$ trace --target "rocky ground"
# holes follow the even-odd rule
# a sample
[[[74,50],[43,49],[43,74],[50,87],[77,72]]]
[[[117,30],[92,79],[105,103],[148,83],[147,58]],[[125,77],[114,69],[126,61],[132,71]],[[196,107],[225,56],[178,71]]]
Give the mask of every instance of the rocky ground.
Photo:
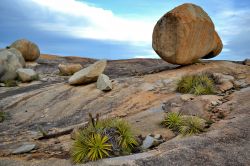
[[[70,133],[74,128],[87,122],[89,113],[95,114],[100,113],[102,117],[120,117],[130,121],[137,135],[162,134],[166,142],[152,150],[127,156],[106,159],[86,164],[87,165],[238,165],[248,165],[250,161],[250,109],[250,66],[244,65],[240,62],[220,61],[206,61],[183,67],[169,64],[159,59],[138,59],[109,61],[104,73],[112,79],[113,85],[113,90],[109,92],[103,92],[97,89],[95,83],[81,86],[70,86],[67,82],[69,77],[60,75],[57,67],[59,63],[80,63],[85,67],[97,60],[92,59],[75,57],[62,57],[47,55],[42,55],[36,62],[28,63],[28,67],[34,69],[40,76],[40,80],[29,83],[20,83],[18,87],[0,87],[0,109],[7,113],[7,119],[0,124],[0,165],[26,166],[33,165],[41,166],[46,165],[64,166],[72,165],[69,156],[69,152],[72,141]],[[195,114],[215,122],[206,132],[195,136],[187,137],[178,137],[171,131],[159,125],[164,116],[165,112],[174,109],[182,110],[191,115]],[[176,84],[183,75],[203,73],[202,72],[218,73],[231,80],[221,86],[221,93],[217,95],[208,95],[198,96],[176,93]],[[12,154],[23,144],[36,147],[27,153],[21,154]],[[39,140],[42,129],[50,134],[57,133],[64,133],[52,138]]]

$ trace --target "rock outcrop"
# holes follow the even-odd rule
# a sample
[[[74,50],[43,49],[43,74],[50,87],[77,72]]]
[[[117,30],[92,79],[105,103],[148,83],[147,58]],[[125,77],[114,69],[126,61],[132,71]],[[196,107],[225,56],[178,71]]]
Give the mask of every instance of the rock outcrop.
[[[97,81],[99,75],[102,74],[107,64],[107,61],[105,60],[100,60],[102,61],[98,61],[91,65],[86,68],[83,69],[75,73],[74,74],[74,75],[69,78],[69,84],[74,85],[86,84],[91,83]]]
[[[13,48],[9,49],[1,49],[0,52],[0,81],[3,82],[8,80],[12,80],[16,78],[17,77],[16,70],[25,66],[25,62],[20,52],[17,50]]]
[[[58,67],[59,70],[62,75],[72,75],[77,72],[83,68],[81,64],[59,64]]]
[[[98,77],[97,84],[97,88],[103,91],[108,91],[112,89],[112,83],[108,76],[104,74],[102,74]]]
[[[34,43],[25,39],[22,39],[18,40],[11,44],[10,48],[15,48],[21,52],[23,57],[24,57],[25,61],[34,61],[39,58],[40,54],[40,51],[38,46]]]
[[[39,79],[38,78],[38,74],[32,69],[25,69],[21,68],[17,70],[18,78],[23,82],[29,82],[35,80]]]
[[[205,59],[214,57],[220,53],[223,47],[222,42],[215,29],[214,25],[212,21],[206,12],[200,7],[196,5],[187,3],[177,7],[167,13],[159,20],[155,26],[153,33],[153,41],[152,45],[156,53],[164,60],[170,63],[175,64],[184,65],[191,64],[197,61],[198,59],[203,58]]]

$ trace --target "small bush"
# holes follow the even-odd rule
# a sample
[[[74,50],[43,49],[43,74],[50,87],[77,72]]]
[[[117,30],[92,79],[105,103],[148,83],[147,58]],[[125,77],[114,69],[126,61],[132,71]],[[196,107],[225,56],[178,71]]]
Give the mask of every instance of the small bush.
[[[130,153],[138,144],[136,139],[128,123],[123,120],[119,119],[109,119],[99,120],[99,116],[98,114],[95,120],[90,113],[90,120],[88,126],[84,129],[78,132],[75,142],[73,144],[71,151],[71,156],[74,163],[80,163],[88,161],[91,161],[99,159],[110,156],[116,156]]]
[[[177,87],[177,91],[181,93],[189,93],[197,95],[215,94],[214,93],[214,91],[215,87],[213,79],[207,74],[203,74],[199,75],[190,75],[182,77],[182,78],[178,83]]]
[[[194,116],[189,116],[184,118],[183,119],[183,124],[180,128],[180,132],[183,136],[197,134],[203,131],[204,126],[203,125],[203,120],[198,117]]]
[[[8,80],[4,81],[5,86],[8,87],[13,87],[17,86],[17,84],[15,80]]]
[[[3,122],[6,118],[6,113],[1,111],[0,112],[0,122]]]
[[[162,124],[170,129],[172,129],[174,131],[179,131],[179,129],[182,124],[182,120],[181,115],[180,113],[171,112],[167,114],[162,123]]]

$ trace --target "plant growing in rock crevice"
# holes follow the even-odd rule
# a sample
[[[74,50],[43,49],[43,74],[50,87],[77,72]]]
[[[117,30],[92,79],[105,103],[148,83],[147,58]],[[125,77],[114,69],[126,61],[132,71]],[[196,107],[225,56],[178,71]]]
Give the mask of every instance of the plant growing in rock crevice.
[[[74,163],[80,163],[88,161],[91,161],[111,156],[117,156],[131,153],[138,143],[128,123],[123,120],[119,119],[107,119],[99,120],[99,113],[94,119],[90,113],[90,119],[88,125],[85,129],[81,130],[76,134],[76,138],[71,150],[71,157]]]
[[[188,116],[182,115],[179,113],[173,112],[171,112],[167,114],[162,122],[162,124],[175,132],[179,133],[184,136],[188,135],[192,135],[197,134],[203,132],[206,124],[206,121],[198,117],[194,116]]]
[[[205,73],[206,74],[194,75],[189,75],[182,77],[180,81],[178,83],[177,87],[177,91],[181,93],[189,93],[197,95],[215,94],[215,84],[213,79],[209,74]]]
[[[6,118],[6,113],[1,111],[0,112],[0,122],[3,122]]]

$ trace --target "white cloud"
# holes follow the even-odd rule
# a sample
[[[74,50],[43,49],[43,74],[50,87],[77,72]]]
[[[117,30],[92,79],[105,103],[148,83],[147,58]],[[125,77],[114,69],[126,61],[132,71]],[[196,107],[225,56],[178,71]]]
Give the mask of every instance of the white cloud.
[[[41,29],[71,35],[77,38],[85,38],[102,40],[123,41],[133,42],[135,44],[139,44],[150,43],[152,39],[151,39],[154,23],[149,21],[141,20],[136,20],[124,18],[115,15],[112,11],[89,5],[83,1],[69,0],[32,0],[37,4],[43,8],[57,15],[56,20],[52,22],[47,22],[37,23],[36,26]],[[75,19],[76,18],[73,24],[71,20]]]

